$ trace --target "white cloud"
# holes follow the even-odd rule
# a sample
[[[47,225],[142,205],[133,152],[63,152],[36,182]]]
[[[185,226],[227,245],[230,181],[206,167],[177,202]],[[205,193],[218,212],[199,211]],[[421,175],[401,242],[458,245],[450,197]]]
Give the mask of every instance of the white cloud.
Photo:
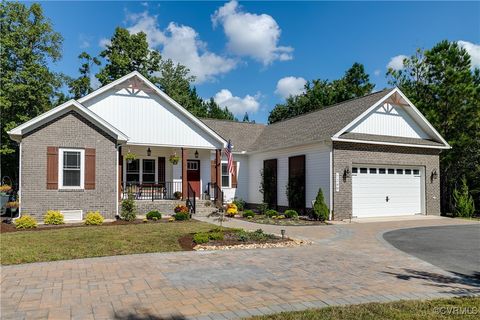
[[[375,71],[374,69],[374,75],[376,76],[380,76],[381,72],[381,70],[380,69],[376,69]]]
[[[466,41],[461,40],[457,42],[459,46],[464,48],[469,54],[471,58],[471,64],[472,68],[480,68],[480,44],[476,44]]]
[[[214,12],[211,18],[214,26],[221,24],[228,39],[227,47],[231,52],[240,56],[248,56],[263,63],[265,66],[276,60],[284,61],[292,59],[293,48],[289,46],[278,46],[281,30],[278,24],[270,15],[264,14],[255,14],[241,11],[236,0],[232,0]]]
[[[386,65],[387,69],[391,68],[395,70],[400,70],[404,68],[403,61],[404,59],[409,58],[405,55],[398,55],[393,57],[392,57],[388,64]]]
[[[257,112],[259,108],[260,104],[257,100],[259,97],[259,93],[255,96],[247,95],[242,98],[234,95],[227,89],[223,89],[215,94],[214,99],[217,104],[222,107],[226,107],[234,114],[238,116],[243,116],[247,112],[250,114]]]
[[[78,38],[79,42],[79,47],[83,49],[90,47],[90,45],[91,37],[88,36],[82,33],[80,33]]]
[[[293,96],[301,94],[305,92],[305,88],[306,80],[301,77],[297,77],[289,76],[280,79],[277,83],[275,93],[284,98],[288,98],[291,94]]]
[[[97,88],[101,87],[101,85],[100,80],[99,82],[98,77],[97,79],[93,73],[90,77],[90,85],[94,90],[99,89]]]
[[[227,73],[236,67],[237,63],[234,59],[223,57],[207,50],[207,44],[199,39],[199,35],[193,28],[171,22],[165,30],[161,30],[158,25],[156,16],[152,16],[147,11],[139,14],[127,14],[127,22],[132,25],[127,29],[132,33],[137,33],[142,31],[146,33],[148,42],[150,47],[159,49],[163,57],[171,59],[186,66],[190,69],[192,75],[196,77],[196,83],[201,83],[206,81],[213,80],[216,76]]]
[[[101,38],[99,41],[99,46],[103,49],[104,49],[109,45],[111,44],[111,40],[106,38]]]

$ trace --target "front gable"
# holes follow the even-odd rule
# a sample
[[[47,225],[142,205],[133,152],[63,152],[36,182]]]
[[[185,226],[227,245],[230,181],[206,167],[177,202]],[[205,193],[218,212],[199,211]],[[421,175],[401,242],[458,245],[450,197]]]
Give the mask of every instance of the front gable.
[[[79,100],[86,107],[116,127],[121,129],[129,137],[128,144],[145,144],[157,146],[193,147],[197,148],[214,149],[222,148],[225,142],[224,140],[164,93],[139,74],[135,72],[128,77],[120,79],[102,88],[97,92],[89,95]]]
[[[390,102],[385,102],[374,109],[362,119],[346,130],[346,132],[377,135],[403,137],[407,138],[426,139],[432,139],[432,137],[426,132],[421,127],[413,118],[406,109],[405,106],[400,105],[396,105]]]

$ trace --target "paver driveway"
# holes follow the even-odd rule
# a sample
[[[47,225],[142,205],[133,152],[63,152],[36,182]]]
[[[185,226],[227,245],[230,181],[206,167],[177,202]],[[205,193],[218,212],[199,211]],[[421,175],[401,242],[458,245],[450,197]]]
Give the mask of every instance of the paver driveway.
[[[452,295],[480,295],[480,285],[452,274],[392,247],[383,240],[381,234],[387,230],[418,226],[458,224],[468,223],[462,220],[434,219],[423,220],[308,227],[289,227],[286,232],[292,236],[299,233],[315,241],[313,245],[295,248],[154,254],[147,254],[40,263],[2,267],[1,300],[1,319],[43,318],[60,319],[66,318],[85,319],[139,319],[181,317],[222,319],[331,305],[405,299],[445,297]]]

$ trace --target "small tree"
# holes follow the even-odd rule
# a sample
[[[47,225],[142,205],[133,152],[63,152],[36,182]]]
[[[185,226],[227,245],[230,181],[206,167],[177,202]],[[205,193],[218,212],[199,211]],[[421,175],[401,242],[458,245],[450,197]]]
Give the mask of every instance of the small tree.
[[[320,188],[317,195],[315,202],[313,206],[313,210],[312,214],[314,219],[324,221],[328,219],[329,214],[329,210],[325,202],[323,193],[321,188]]]
[[[461,179],[462,183],[459,189],[455,188],[453,192],[453,195],[455,203],[455,211],[453,215],[463,217],[472,217],[474,213],[475,209],[474,201],[472,196],[469,192],[469,188],[468,187],[466,178],[465,177]]]
[[[123,200],[122,203],[122,208],[121,213],[120,215],[122,219],[128,221],[132,221],[136,219],[136,207],[134,198],[133,194],[129,191],[127,198],[128,199]]]

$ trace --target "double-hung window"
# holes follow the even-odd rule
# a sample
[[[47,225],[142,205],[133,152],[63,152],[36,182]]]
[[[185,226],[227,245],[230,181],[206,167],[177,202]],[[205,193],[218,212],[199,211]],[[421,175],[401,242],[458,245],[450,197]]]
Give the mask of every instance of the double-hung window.
[[[153,159],[143,159],[142,172],[143,177],[142,178],[143,183],[155,183],[155,160]]]
[[[64,149],[60,148],[59,151],[59,189],[84,189],[84,167],[85,151],[81,149]]]
[[[231,182],[230,174],[228,171],[228,164],[226,163],[222,163],[222,168],[221,172],[222,176],[222,187],[231,187],[230,181]]]
[[[140,161],[139,159],[135,159],[130,162],[127,161],[126,176],[126,182],[129,183],[139,183],[140,181]]]

